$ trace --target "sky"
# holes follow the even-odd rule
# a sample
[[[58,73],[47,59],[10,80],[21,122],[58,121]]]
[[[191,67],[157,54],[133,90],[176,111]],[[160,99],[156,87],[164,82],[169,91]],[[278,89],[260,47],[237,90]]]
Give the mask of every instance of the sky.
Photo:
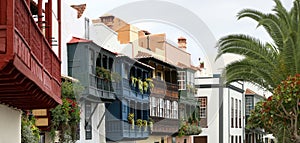
[[[237,20],[236,14],[243,9],[248,8],[258,10],[269,14],[274,6],[273,0],[160,0],[162,1],[171,3],[182,7],[186,9],[197,16],[206,25],[213,35],[216,40],[226,35],[231,34],[245,34],[253,36],[262,40],[263,41],[272,41],[261,27],[257,28],[257,23],[250,19],[244,18],[246,19]],[[191,53],[193,65],[197,65],[199,63],[198,59],[200,58],[206,62],[208,55],[202,53],[205,53],[203,46],[195,41],[191,35],[191,34],[171,24],[166,23],[157,21],[145,20],[140,20],[137,22],[129,23],[133,24],[141,29],[150,31],[152,33],[166,33],[168,40],[177,43],[177,38],[182,36],[187,38],[187,51]],[[123,5],[129,4],[141,1],[142,0],[64,0],[65,3],[70,4],[81,4],[86,3],[87,5],[84,15],[90,19],[94,19],[99,17],[107,13],[112,10],[117,8]],[[283,5],[287,8],[291,8],[293,0],[282,0]],[[239,58],[231,55],[225,58],[225,63],[228,63]],[[176,18],[176,15],[180,13],[180,11],[176,11],[173,16]],[[124,12],[130,13],[130,10]],[[164,10],[168,11],[168,7]],[[151,7],[151,5],[144,7]],[[146,0],[151,1],[153,0]]]

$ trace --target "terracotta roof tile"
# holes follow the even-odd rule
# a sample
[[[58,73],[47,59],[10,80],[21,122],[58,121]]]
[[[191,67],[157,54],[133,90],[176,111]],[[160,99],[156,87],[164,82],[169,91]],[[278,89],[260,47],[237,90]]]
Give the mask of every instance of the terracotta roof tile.
[[[245,94],[258,94],[253,91],[247,88],[245,92]]]
[[[83,43],[92,42],[92,40],[89,40],[77,37],[72,37],[72,38],[68,43],[68,44],[79,43]]]
[[[84,12],[84,11],[86,8],[86,4],[82,4],[78,5],[71,5],[71,7],[75,9],[76,11],[77,9],[77,18],[80,18]]]

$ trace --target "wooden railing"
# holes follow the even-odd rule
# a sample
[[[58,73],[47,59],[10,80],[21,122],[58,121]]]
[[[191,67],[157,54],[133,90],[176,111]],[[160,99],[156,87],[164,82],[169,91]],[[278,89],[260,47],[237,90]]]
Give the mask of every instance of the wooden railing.
[[[14,13],[15,25],[14,48],[14,52],[33,74],[37,77],[39,81],[45,85],[45,87],[57,95],[55,96],[60,96],[61,67],[61,63],[59,58],[54,52],[44,36],[42,32],[32,17],[31,13],[29,9],[24,0],[15,0]]]
[[[153,79],[154,88],[152,89],[151,93],[162,95],[164,95],[174,98],[178,98],[178,85],[176,84],[171,83],[156,79]]]
[[[145,126],[139,127],[136,125],[132,126],[132,124],[130,124],[126,121],[116,120],[109,120],[107,121],[106,122],[106,133],[108,136],[113,135],[124,135],[121,137],[116,137],[119,138],[129,138],[134,139],[143,138],[147,138],[149,135],[149,126],[143,127]],[[122,134],[119,134],[120,133]]]

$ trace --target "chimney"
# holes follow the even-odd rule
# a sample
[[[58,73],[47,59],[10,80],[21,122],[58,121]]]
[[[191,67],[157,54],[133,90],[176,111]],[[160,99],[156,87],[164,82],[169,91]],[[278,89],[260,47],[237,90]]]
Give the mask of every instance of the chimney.
[[[185,51],[186,51],[186,38],[182,37],[179,37],[178,40],[178,48],[180,48]]]

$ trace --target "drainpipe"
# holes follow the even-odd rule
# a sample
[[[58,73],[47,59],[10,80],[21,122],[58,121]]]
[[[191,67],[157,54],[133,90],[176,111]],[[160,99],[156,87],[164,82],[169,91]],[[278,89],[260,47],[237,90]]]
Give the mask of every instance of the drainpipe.
[[[50,44],[50,45],[52,49],[52,0],[48,0],[49,12],[48,10],[49,14],[48,12],[49,16],[49,22],[48,20],[49,28],[49,35],[48,40]]]

